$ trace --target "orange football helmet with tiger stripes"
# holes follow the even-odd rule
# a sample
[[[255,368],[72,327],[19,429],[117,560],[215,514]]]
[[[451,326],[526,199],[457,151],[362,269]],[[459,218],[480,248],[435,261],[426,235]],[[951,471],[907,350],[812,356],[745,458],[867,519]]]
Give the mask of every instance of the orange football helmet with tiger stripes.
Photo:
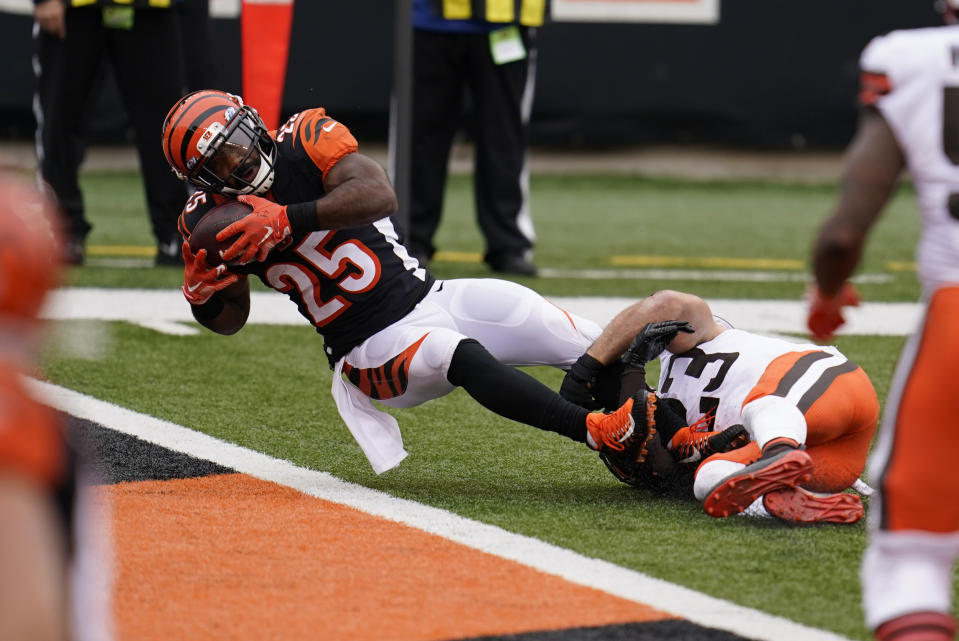
[[[176,103],[165,118],[162,131],[162,143],[164,155],[178,177],[202,190],[232,196],[247,194],[263,195],[271,188],[274,178],[275,143],[255,109],[244,104],[239,96],[216,90],[201,90],[186,95]]]

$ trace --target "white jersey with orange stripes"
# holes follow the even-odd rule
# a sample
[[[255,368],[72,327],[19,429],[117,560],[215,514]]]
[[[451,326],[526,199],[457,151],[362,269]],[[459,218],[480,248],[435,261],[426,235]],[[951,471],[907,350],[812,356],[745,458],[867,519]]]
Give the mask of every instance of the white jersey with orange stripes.
[[[863,89],[859,99],[864,105],[877,107],[892,130],[904,154],[916,188],[922,223],[922,231],[917,253],[919,277],[926,298],[943,284],[959,282],[959,144],[959,25],[955,26],[896,31],[872,40],[861,55],[860,66],[863,73]],[[949,200],[955,201],[950,211]]]
[[[920,282],[927,305],[919,330],[907,340],[889,388],[882,426],[870,462],[870,475],[881,491],[870,504],[870,538],[862,563],[863,607],[867,626],[871,629],[915,611],[947,613],[952,609],[953,568],[959,552],[959,477],[955,473],[955,453],[959,438],[954,419],[954,399],[959,390],[953,371],[959,352],[955,319],[959,311],[959,25],[893,32],[870,42],[860,60],[864,82],[861,96],[863,104],[875,106],[892,129],[915,182],[922,227],[917,253]]]
[[[736,329],[727,329],[712,339],[680,355],[665,351],[660,355],[661,369],[658,387],[658,396],[679,400],[685,409],[687,425],[702,424],[707,420],[710,429],[721,430],[743,421],[743,406],[773,361],[787,354],[807,354],[797,358],[795,363],[780,379],[770,395],[779,396],[799,407],[806,401],[818,399],[817,390],[831,380],[832,374],[846,369],[850,363],[835,347],[804,343],[796,343],[780,338],[759,335]]]

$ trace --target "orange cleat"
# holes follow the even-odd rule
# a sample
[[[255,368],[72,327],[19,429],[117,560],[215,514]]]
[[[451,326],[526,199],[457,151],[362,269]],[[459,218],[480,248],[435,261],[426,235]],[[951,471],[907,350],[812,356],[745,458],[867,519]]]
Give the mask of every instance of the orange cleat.
[[[588,432],[587,443],[592,449],[597,450],[607,449],[621,452],[629,444],[636,427],[637,421],[633,415],[634,399],[629,397],[621,407],[614,412],[606,414],[597,412],[588,414],[586,423]],[[641,420],[645,421],[644,416]]]
[[[773,516],[792,523],[829,523],[850,524],[858,522],[863,516],[864,511],[861,499],[856,495],[847,493],[827,494],[814,493],[800,487],[770,491],[763,496],[763,504],[768,512]]]
[[[769,449],[755,462],[721,480],[711,491],[704,501],[704,509],[710,516],[721,518],[740,513],[760,497],[770,492],[794,487],[810,479],[813,468],[812,460],[806,452],[796,447],[777,447]]]

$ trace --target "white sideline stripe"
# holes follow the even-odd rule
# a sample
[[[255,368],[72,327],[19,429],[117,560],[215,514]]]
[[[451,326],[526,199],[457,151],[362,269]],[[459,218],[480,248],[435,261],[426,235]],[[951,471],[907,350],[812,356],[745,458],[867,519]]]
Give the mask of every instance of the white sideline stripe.
[[[850,641],[844,637],[712,597],[598,559],[590,558],[539,540],[456,515],[448,511],[424,505],[339,479],[327,473],[301,468],[291,463],[217,439],[176,424],[138,413],[50,383],[28,379],[32,392],[43,402],[70,414],[172,450],[210,461],[254,477],[284,485],[318,498],[345,505],[449,539],[475,549],[502,557],[553,575],[676,615],[704,626],[724,630],[758,641]]]
[[[186,336],[191,336],[200,334],[199,329],[181,323],[163,320],[158,320],[154,321],[138,321],[137,324],[141,326],[161,333],[173,335]]]
[[[707,270],[650,268],[644,269],[578,269],[542,268],[537,271],[540,278],[580,279],[589,280],[607,280],[611,279],[706,281],[747,282],[809,282],[811,278],[808,272],[740,270]],[[887,283],[894,280],[894,276],[886,274],[863,274],[851,279],[857,283]]]
[[[810,282],[811,278],[809,272],[744,270],[639,268],[604,268],[584,269],[540,268],[537,276],[542,279],[620,280],[651,280],[737,282],[762,282],[766,283],[789,282]],[[153,266],[153,257],[141,258],[121,256],[92,256],[88,255],[86,261],[87,266],[121,269]],[[878,284],[892,282],[896,277],[891,274],[859,274],[850,279],[855,284],[863,283]]]
[[[144,325],[151,323],[158,330],[164,326],[157,323],[195,323],[188,305],[179,290],[157,290],[78,288],[66,288],[55,291],[43,314],[46,318],[61,320],[87,319],[132,322]],[[807,303],[797,300],[761,300],[707,299],[715,314],[727,319],[736,327],[750,331],[805,334]],[[902,336],[910,334],[920,321],[921,306],[917,303],[866,303],[859,307],[844,310],[848,323],[839,330],[838,335],[862,334],[867,335]],[[306,325],[305,320],[286,296],[276,292],[252,292],[250,324]],[[547,297],[558,306],[605,326],[618,312],[635,302],[635,298],[615,297]]]

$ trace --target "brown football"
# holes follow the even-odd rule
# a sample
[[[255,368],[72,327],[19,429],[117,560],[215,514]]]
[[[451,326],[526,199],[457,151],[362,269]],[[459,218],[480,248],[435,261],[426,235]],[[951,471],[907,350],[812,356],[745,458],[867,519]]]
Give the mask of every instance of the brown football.
[[[234,222],[245,217],[253,210],[251,206],[235,200],[231,200],[213,208],[203,215],[194,227],[190,235],[189,240],[191,251],[195,254],[201,249],[207,249],[206,263],[212,266],[216,266],[223,262],[219,252],[231,246],[237,237],[235,236],[221,242],[216,239],[216,234]],[[228,265],[233,263],[228,261]]]

